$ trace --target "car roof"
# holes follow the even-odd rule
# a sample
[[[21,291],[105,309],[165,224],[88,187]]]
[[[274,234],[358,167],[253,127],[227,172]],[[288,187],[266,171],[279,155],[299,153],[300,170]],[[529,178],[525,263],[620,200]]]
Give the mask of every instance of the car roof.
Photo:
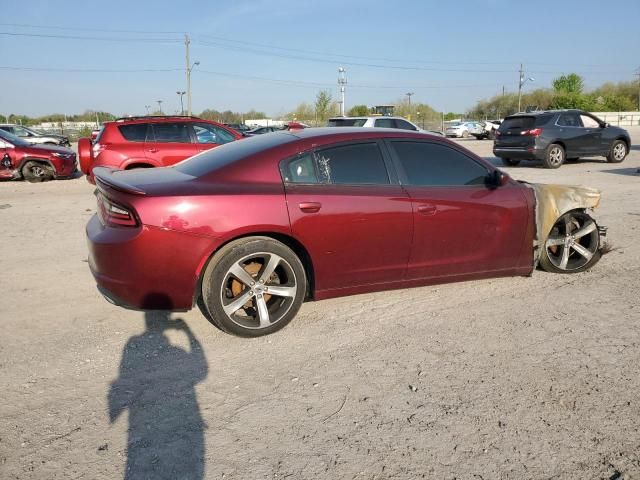
[[[338,137],[350,137],[354,139],[362,138],[364,139],[368,138],[405,137],[425,138],[425,137],[441,139],[443,137],[422,132],[390,128],[379,128],[365,129],[358,127],[343,127],[339,128],[331,127],[319,127],[315,128],[309,128],[298,130],[279,132],[273,134],[279,134],[292,135],[302,139],[306,139]]]
[[[355,116],[341,117],[343,116],[333,117],[329,118],[329,120],[354,119],[398,119],[408,121],[408,120],[402,117],[398,116],[371,115],[373,116]]]
[[[148,116],[140,116],[122,117],[110,122],[104,122],[107,123],[129,123],[170,122],[179,120],[184,121],[202,121],[215,123],[220,124],[222,123],[193,116],[181,115],[150,115]]]
[[[556,109],[554,110],[540,110],[528,112],[518,112],[508,116],[510,117],[527,116],[535,116],[545,114],[568,113],[581,113],[579,114],[586,113],[582,110],[576,109]]]

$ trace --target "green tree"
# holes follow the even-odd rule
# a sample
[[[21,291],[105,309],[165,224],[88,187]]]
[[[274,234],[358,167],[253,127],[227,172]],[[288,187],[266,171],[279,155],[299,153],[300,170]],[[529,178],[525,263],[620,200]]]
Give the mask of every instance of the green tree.
[[[584,86],[584,82],[583,78],[579,75],[574,73],[569,74],[560,76],[552,81],[553,89],[557,92],[567,93],[574,94],[578,94],[582,93]]]
[[[354,105],[347,113],[348,116],[365,116],[369,115],[369,108],[365,105]]]
[[[316,96],[315,107],[316,121],[323,122],[327,120],[331,113],[332,95],[329,90],[321,90]]]

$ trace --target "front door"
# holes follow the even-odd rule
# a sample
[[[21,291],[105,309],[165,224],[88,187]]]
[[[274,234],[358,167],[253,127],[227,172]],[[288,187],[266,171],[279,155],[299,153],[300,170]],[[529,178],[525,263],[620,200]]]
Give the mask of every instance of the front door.
[[[189,126],[187,122],[160,122],[150,124],[151,128],[145,143],[145,155],[155,166],[169,166],[194,155],[200,152],[199,146],[192,142]]]
[[[294,236],[305,245],[314,261],[314,268],[317,291],[338,289],[397,281],[404,278],[410,250],[413,223],[411,203],[406,192],[398,185],[378,143],[373,140],[362,143],[349,143],[304,153],[281,164],[291,225]]]
[[[414,233],[407,275],[409,279],[434,278],[513,269],[521,266],[525,234],[530,217],[528,203],[520,185],[509,185],[491,189],[485,184],[489,171],[486,166],[456,149],[446,145],[421,141],[394,140],[390,142],[391,150],[397,163],[401,180],[413,203],[414,217]]]

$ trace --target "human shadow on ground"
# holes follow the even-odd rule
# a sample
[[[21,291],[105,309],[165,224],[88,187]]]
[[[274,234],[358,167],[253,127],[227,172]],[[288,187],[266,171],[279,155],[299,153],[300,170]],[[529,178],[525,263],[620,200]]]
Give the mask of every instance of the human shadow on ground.
[[[207,377],[208,369],[207,361],[200,344],[183,319],[171,319],[168,312],[145,312],[146,331],[130,338],[123,351],[118,378],[111,385],[108,395],[109,418],[112,423],[127,409],[129,420],[125,479],[203,479],[205,466],[204,425],[194,387]],[[190,346],[189,351],[172,344],[164,333],[172,329],[185,333]]]

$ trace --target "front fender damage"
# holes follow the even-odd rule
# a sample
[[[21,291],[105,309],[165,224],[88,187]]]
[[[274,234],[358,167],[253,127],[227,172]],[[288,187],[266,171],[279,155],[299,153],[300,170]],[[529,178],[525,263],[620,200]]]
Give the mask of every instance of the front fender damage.
[[[537,264],[543,247],[556,221],[567,212],[574,210],[586,210],[598,208],[602,193],[597,189],[589,187],[548,184],[524,184],[533,190],[536,200],[535,209],[536,231],[534,239],[534,268]]]

